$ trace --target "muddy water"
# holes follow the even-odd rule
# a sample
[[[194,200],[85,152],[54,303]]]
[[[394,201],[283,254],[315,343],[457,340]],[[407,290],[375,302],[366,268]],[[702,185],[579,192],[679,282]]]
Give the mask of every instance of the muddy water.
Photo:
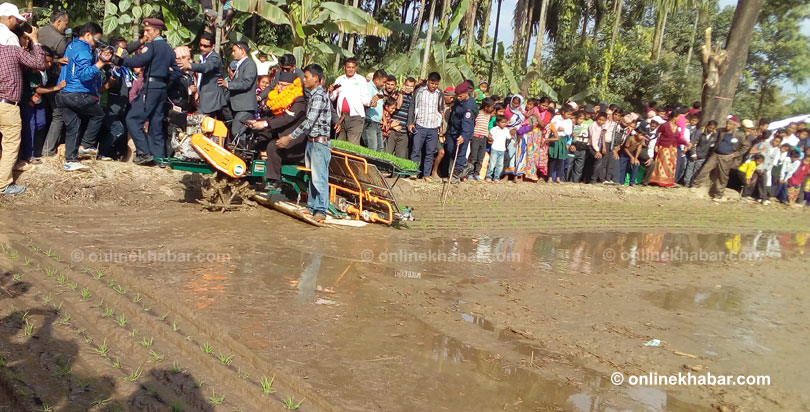
[[[398,289],[406,282],[423,282],[452,308],[459,298],[453,288],[439,287],[432,280],[448,280],[456,287],[488,287],[499,280],[540,278],[569,273],[593,274],[648,265],[680,265],[691,263],[786,258],[808,252],[807,235],[771,233],[725,234],[628,233],[520,234],[457,238],[411,232],[391,232],[373,228],[366,232],[320,231],[275,216],[245,219],[195,218],[185,214],[159,216],[161,227],[150,226],[153,218],[112,215],[97,217],[95,226],[81,228],[66,222],[55,229],[44,222],[35,230],[58,244],[80,244],[84,256],[108,250],[155,249],[194,253],[227,253],[228,260],[200,262],[126,262],[126,268],[139,274],[143,282],[154,282],[165,288],[165,298],[180,300],[272,364],[300,377],[341,410],[448,410],[452,411],[533,410],[600,411],[623,410],[666,411],[700,411],[703,407],[682,402],[675,393],[657,388],[612,386],[608,377],[573,363],[574,369],[562,372],[546,361],[533,361],[544,352],[475,315],[461,311],[454,314],[458,321],[476,327],[451,337],[426,320],[415,317],[406,309],[413,287]],[[667,310],[710,310],[742,312],[740,292],[732,288],[720,290],[689,288],[675,290],[644,292],[642,299]],[[381,289],[401,295],[397,300],[381,299]],[[514,352],[530,363],[512,362]]]

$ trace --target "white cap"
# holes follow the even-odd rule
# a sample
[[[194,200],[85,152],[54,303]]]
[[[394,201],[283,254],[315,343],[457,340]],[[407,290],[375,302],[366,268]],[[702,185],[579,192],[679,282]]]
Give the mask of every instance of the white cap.
[[[742,122],[742,126],[743,128],[754,129],[755,127],[754,123],[752,120],[748,119],[744,119]]]
[[[664,124],[666,121],[660,116],[656,116],[649,121],[654,122],[655,122],[659,124]]]
[[[579,107],[577,103],[573,101],[570,101],[566,104],[569,106],[573,109],[576,110],[578,110]]]
[[[21,15],[17,6],[13,4],[7,2],[0,4],[0,17],[14,17],[21,21],[27,20]]]

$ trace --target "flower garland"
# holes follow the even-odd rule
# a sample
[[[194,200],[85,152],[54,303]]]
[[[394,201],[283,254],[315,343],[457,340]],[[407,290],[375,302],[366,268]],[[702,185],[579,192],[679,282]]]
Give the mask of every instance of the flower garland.
[[[284,88],[281,92],[278,87],[273,88],[268,95],[266,101],[266,107],[271,110],[274,116],[279,116],[289,110],[296,98],[304,96],[300,78],[297,76],[293,83]]]

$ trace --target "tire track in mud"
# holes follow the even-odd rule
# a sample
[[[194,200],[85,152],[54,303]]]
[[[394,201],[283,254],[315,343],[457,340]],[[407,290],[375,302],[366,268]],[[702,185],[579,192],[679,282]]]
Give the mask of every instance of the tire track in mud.
[[[236,406],[257,411],[285,410],[283,394],[291,396],[295,403],[303,399],[301,410],[335,410],[328,402],[308,388],[296,378],[268,365],[244,346],[211,324],[199,320],[179,301],[158,301],[148,288],[140,287],[136,289],[125,285],[126,280],[116,273],[96,271],[87,266],[80,270],[57,259],[59,255],[52,249],[45,250],[29,241],[27,246],[13,240],[7,248],[18,254],[12,267],[14,271],[24,273],[33,288],[40,289],[45,293],[60,295],[62,312],[71,314],[71,328],[78,338],[84,340],[88,350],[104,345],[110,350],[106,372],[115,371],[119,381],[128,376],[132,377],[139,372],[141,378],[149,376],[148,386],[140,383],[140,401],[137,385],[122,392],[119,387],[115,393],[130,396],[130,403],[139,402],[141,410],[151,410],[148,398],[158,395],[157,399],[176,399],[179,392],[185,403],[200,411],[229,410]],[[186,374],[178,383],[173,377],[178,370],[154,367],[148,372],[143,367],[150,364],[168,363],[172,359],[180,359],[179,366],[194,371],[194,375]],[[223,406],[212,407],[205,394],[212,385],[217,396],[225,396]],[[273,378],[273,393],[264,395],[261,383],[262,377]],[[134,356],[156,361],[131,362]],[[201,345],[211,345],[212,353],[204,353]],[[79,293],[85,289],[92,298],[86,299]],[[109,308],[114,312],[111,316],[100,315]],[[99,302],[91,307],[89,299]],[[147,347],[144,342],[148,337],[151,342]],[[23,259],[27,263],[20,268]],[[200,388],[202,396],[196,394]],[[119,319],[124,325],[116,324]]]

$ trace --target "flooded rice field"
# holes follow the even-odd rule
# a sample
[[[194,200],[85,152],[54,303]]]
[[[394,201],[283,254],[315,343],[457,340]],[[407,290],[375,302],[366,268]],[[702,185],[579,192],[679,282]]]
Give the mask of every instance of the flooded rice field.
[[[56,410],[255,410],[414,411],[666,411],[801,410],[809,408],[806,342],[810,321],[806,289],[810,233],[751,231],[737,233],[651,230],[544,233],[534,228],[488,233],[388,229],[383,227],[319,230],[273,213],[233,215],[201,214],[191,207],[140,213],[96,212],[92,220],[78,219],[81,209],[22,212],[3,219],[0,292],[0,412],[56,405]],[[630,384],[631,376],[695,374],[769,376],[770,385],[686,385]],[[626,381],[615,385],[617,371]]]

